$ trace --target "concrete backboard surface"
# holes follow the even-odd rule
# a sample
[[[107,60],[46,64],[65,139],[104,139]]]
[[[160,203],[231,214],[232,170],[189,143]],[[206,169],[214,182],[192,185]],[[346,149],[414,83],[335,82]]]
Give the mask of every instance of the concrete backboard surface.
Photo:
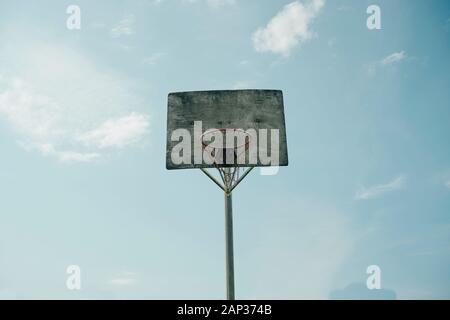
[[[199,162],[199,139],[204,138],[198,136],[199,123],[203,134],[213,129],[237,129],[248,132],[257,132],[252,138],[257,137],[257,162],[251,162],[248,155],[246,163],[232,164],[239,167],[260,166],[288,166],[288,160],[283,95],[282,91],[276,90],[225,90],[223,91],[200,91],[169,93],[168,98],[166,168],[170,170],[179,169],[212,168],[217,166],[203,161]],[[274,156],[274,149],[278,154],[278,160],[269,163],[263,160],[264,153]],[[191,149],[190,151],[185,148],[179,148],[182,142],[186,148],[188,142]],[[181,138],[188,132],[191,138]],[[177,160],[182,155],[185,161]],[[230,166],[223,163],[222,167]],[[203,149],[207,142],[202,145]]]

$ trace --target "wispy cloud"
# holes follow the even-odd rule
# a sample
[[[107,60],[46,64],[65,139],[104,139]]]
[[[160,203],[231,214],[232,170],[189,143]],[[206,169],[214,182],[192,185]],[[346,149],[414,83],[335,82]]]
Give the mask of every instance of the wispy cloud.
[[[393,64],[401,61],[405,59],[406,58],[406,54],[405,51],[401,51],[399,52],[395,52],[381,60],[380,64],[383,66],[385,66]]]
[[[445,182],[445,186],[450,189],[450,179]]]
[[[385,57],[378,61],[373,62],[367,65],[367,70],[369,75],[371,75],[371,76],[376,74],[378,68],[386,67],[394,65],[399,63],[407,58],[407,55],[405,51],[398,51],[400,52],[395,52]]]
[[[0,114],[3,114],[16,131],[33,137],[37,139],[48,139],[58,135],[64,134],[65,128],[56,126],[60,119],[60,106],[53,101],[47,96],[33,92],[31,87],[19,78],[15,77],[2,80],[0,94]]]
[[[406,180],[404,176],[398,176],[389,182],[385,184],[378,185],[367,188],[363,187],[355,193],[355,199],[360,200],[367,200],[377,198],[387,193],[397,190],[401,189],[404,185],[405,181]]]
[[[142,105],[141,99],[133,93],[132,84],[122,77],[105,70],[100,70],[86,59],[75,52],[52,46],[31,45],[30,48],[16,48],[6,55],[11,54],[18,63],[14,69],[8,70],[8,74],[17,74],[21,76],[0,76],[0,116],[5,118],[16,134],[20,145],[26,151],[37,152],[46,157],[52,157],[62,162],[90,162],[100,159],[107,150],[112,153],[112,148],[121,148],[141,141],[149,127],[148,115],[142,114],[134,110]]]
[[[129,36],[135,33],[134,29],[135,19],[134,15],[130,14],[128,15],[127,15],[121,20],[119,22],[116,26],[111,29],[110,33],[111,37],[116,38],[123,36]]]
[[[121,148],[128,145],[135,143],[141,140],[147,132],[149,126],[148,117],[144,115],[135,113],[131,113],[130,115],[114,119],[109,119],[107,120],[97,128],[79,135],[79,136],[75,139],[83,143],[87,146],[93,146],[102,149],[112,147],[117,147]]]
[[[305,42],[313,37],[313,33],[310,29],[312,23],[321,10],[326,0],[311,0],[304,4],[299,1],[293,2],[287,5],[273,17],[266,27],[260,28],[253,34],[253,42],[255,50],[259,52],[270,52],[287,56],[289,55],[292,49]]]

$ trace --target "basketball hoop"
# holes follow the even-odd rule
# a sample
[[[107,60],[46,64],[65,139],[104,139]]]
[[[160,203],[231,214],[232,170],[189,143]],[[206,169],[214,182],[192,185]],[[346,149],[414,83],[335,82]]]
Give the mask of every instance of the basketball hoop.
[[[248,151],[250,145],[251,135],[242,129],[226,128],[222,128],[220,129],[216,129],[206,130],[201,136],[203,153],[219,172],[224,188],[223,188],[226,193],[230,193],[237,185],[241,180],[241,173],[244,172],[244,168],[239,165],[239,161],[242,155],[245,157],[245,155]],[[220,133],[225,140],[225,142],[223,141],[222,146],[214,146],[213,143],[209,144],[206,143],[204,138],[215,133]],[[235,145],[233,140],[233,147],[228,147],[226,142],[227,136],[231,134],[234,140],[236,134],[244,136],[244,142],[239,145]],[[230,158],[233,160],[229,163]],[[251,170],[251,168],[246,170]]]

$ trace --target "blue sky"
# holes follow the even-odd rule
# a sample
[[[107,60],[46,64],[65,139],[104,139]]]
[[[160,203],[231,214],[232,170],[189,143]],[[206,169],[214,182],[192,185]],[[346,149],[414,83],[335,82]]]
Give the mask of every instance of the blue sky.
[[[442,0],[354,1],[161,0],[109,1],[2,1],[0,5],[0,195],[0,298],[56,298],[221,299],[225,297],[224,268],[223,194],[199,170],[168,172],[165,168],[165,149],[167,94],[174,91],[251,88],[281,89],[284,93],[290,165],[274,176],[250,175],[234,194],[236,297],[252,299],[284,299],[344,297],[367,297],[364,287],[367,266],[376,264],[382,269],[382,288],[400,299],[450,298],[450,115],[449,106],[450,60],[450,2]],[[80,265],[82,272],[82,290],[72,292],[65,287],[68,265]],[[81,30],[66,29],[66,8],[74,3],[81,8]],[[382,30],[368,30],[366,7],[375,3],[381,8]]]

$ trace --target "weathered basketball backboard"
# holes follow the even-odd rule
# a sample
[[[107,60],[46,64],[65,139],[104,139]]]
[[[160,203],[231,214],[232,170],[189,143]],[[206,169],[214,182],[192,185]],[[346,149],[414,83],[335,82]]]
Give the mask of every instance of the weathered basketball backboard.
[[[288,166],[288,158],[283,98],[282,92],[277,90],[229,90],[225,91],[206,91],[169,93],[168,100],[167,136],[166,165],[168,170],[181,169],[233,167]]]

